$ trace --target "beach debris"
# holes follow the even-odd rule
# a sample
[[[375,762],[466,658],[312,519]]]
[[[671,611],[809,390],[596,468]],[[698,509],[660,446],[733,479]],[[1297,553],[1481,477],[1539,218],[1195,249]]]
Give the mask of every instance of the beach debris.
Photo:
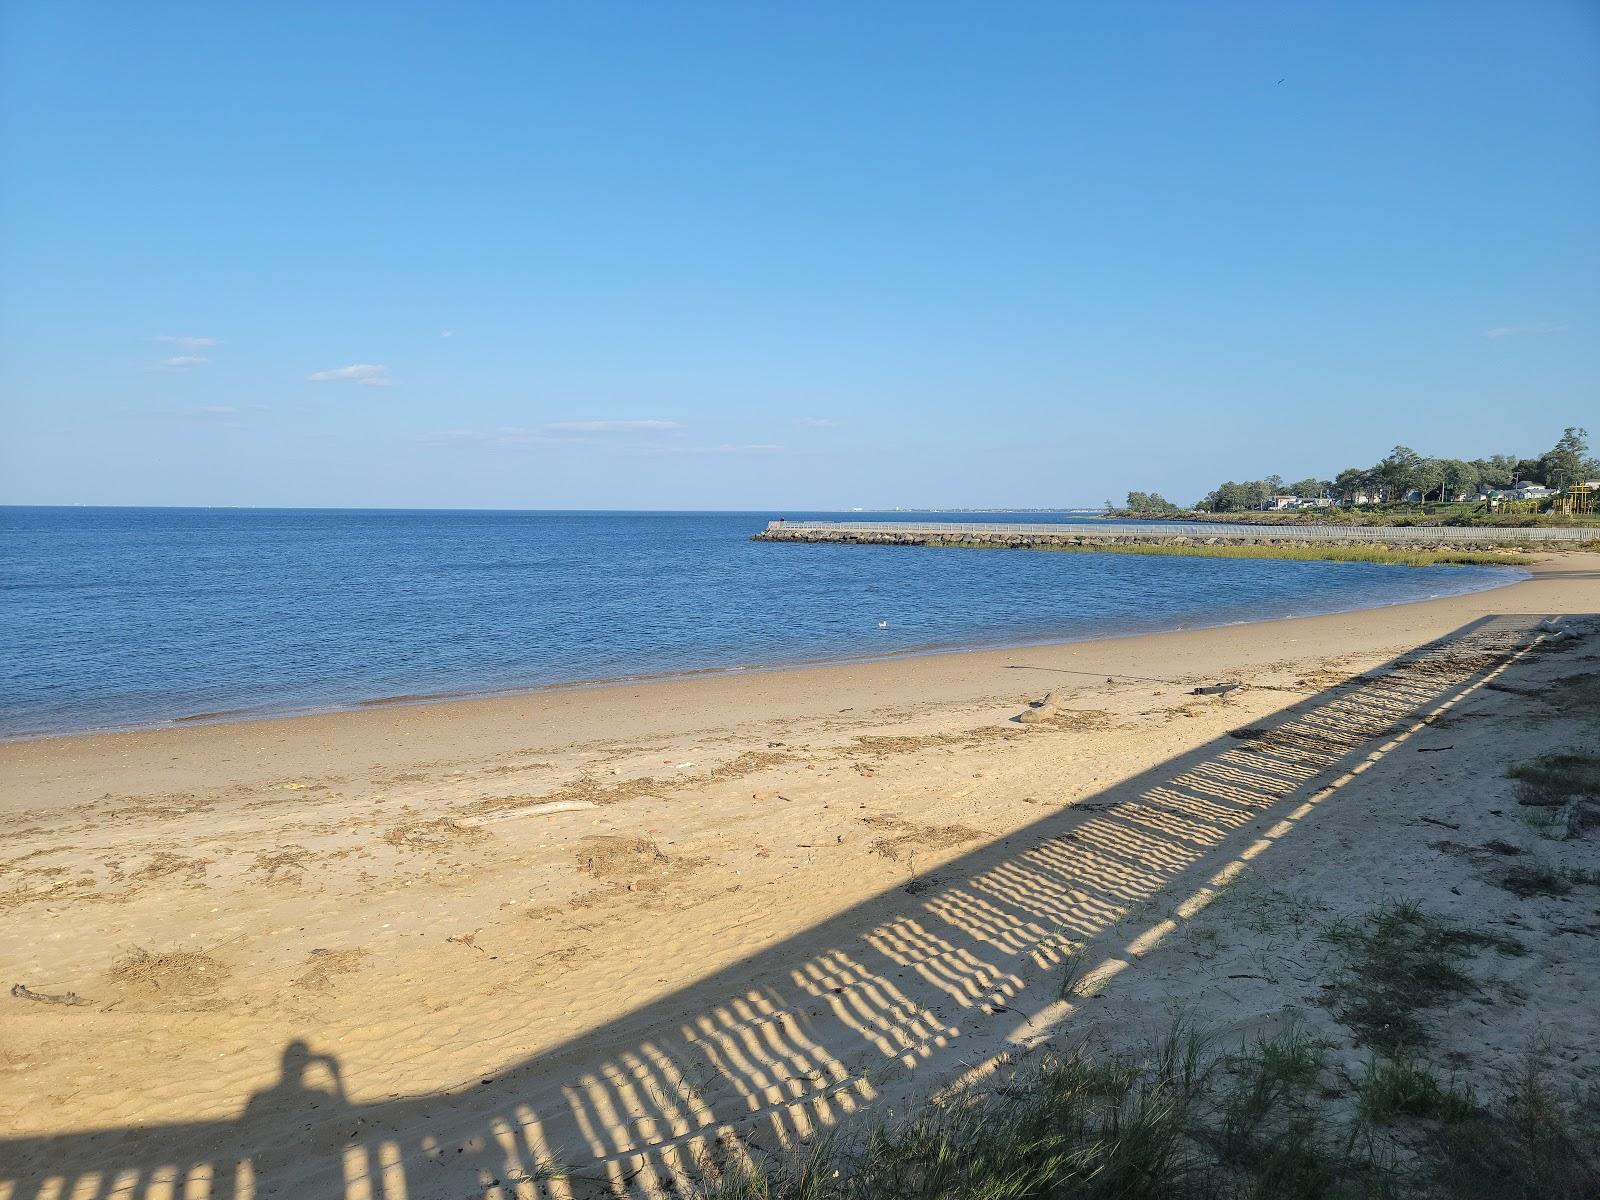
[[[359,970],[366,959],[370,958],[370,951],[360,948],[339,950],[326,948],[313,948],[306,958],[303,973],[291,980],[291,986],[316,992],[331,993],[337,991],[336,976]]]
[[[1030,706],[1013,719],[1022,724],[1037,724],[1055,715],[1056,710],[1066,698],[1060,690],[1051,690],[1042,699],[1028,702]]]
[[[20,983],[15,983],[11,989],[11,995],[15,998],[30,1000],[43,1003],[70,1006],[81,1006],[90,1004],[90,1001],[70,991],[58,994],[52,994],[35,991]]]
[[[1241,687],[1242,683],[1235,681],[1229,681],[1216,684],[1197,687],[1191,690],[1190,695],[1218,695],[1228,693]]]
[[[991,836],[983,831],[964,825],[929,826],[911,822],[895,816],[884,814],[859,818],[868,828],[882,835],[871,843],[870,848],[872,852],[893,862],[911,858],[920,851],[939,852]]]
[[[521,807],[501,809],[485,816],[460,818],[458,824],[466,828],[477,828],[487,823],[524,817],[545,816],[567,812],[589,810],[600,806],[596,802],[585,800],[562,800],[531,804]]]
[[[186,949],[169,952],[154,952],[144,948],[135,948],[131,954],[115,963],[105,977],[119,995],[119,1001],[130,1000],[137,1003],[184,1007],[197,1005],[207,1007],[216,1004],[215,994],[232,973],[230,967],[207,952]]]
[[[1417,753],[1433,753],[1451,751],[1455,748],[1451,745],[1436,747],[1417,747]]]
[[[415,820],[388,830],[382,837],[385,842],[398,848],[412,850],[442,850],[451,848],[461,843],[477,841],[490,836],[478,825],[454,818],[438,818],[431,820]]]

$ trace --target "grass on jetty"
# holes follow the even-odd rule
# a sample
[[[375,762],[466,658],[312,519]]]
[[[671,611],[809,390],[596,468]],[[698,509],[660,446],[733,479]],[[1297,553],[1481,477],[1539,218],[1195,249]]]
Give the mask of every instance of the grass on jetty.
[[[1365,562],[1418,567],[1445,565],[1528,565],[1537,560],[1527,555],[1424,547],[1403,550],[1377,545],[1142,544],[1113,544],[1048,545],[1036,547],[1044,550],[1087,553],[1113,553],[1139,555],[1313,561]],[[1012,548],[1003,543],[982,543],[993,548]]]

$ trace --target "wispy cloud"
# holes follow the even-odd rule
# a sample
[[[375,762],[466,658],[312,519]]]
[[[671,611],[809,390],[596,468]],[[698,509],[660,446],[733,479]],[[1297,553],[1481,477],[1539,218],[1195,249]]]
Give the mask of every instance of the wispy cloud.
[[[388,373],[387,367],[380,364],[358,364],[319,371],[309,375],[308,380],[317,382],[350,381],[369,386],[388,386],[393,382]]]
[[[834,419],[823,417],[802,417],[796,420],[796,424],[803,428],[818,429],[835,428],[839,426],[840,422]]]
[[[167,335],[161,335],[153,339],[159,342],[176,346],[182,349],[191,351],[213,347],[220,344],[218,339],[210,337],[202,337]]]
[[[164,415],[180,420],[196,422],[224,422],[232,418],[241,416],[248,410],[260,407],[253,405],[211,404],[200,404],[164,410]]]
[[[604,442],[614,446],[648,445],[660,436],[684,428],[680,423],[666,420],[645,419],[641,420],[571,420],[524,426],[502,426],[491,429],[456,429],[423,434],[419,440],[432,444],[467,446],[474,445],[505,448],[535,444],[567,445]]]
[[[681,423],[665,420],[646,419],[642,420],[586,420],[554,422],[539,428],[555,433],[607,435],[617,434],[661,433],[682,428]]]
[[[1485,331],[1485,337],[1498,340],[1511,337],[1552,334],[1566,331],[1569,326],[1563,323],[1533,323],[1495,327]]]
[[[183,355],[170,357],[161,361],[163,366],[174,369],[181,369],[208,363],[209,358],[202,356]]]
[[[723,455],[766,454],[782,452],[786,447],[775,444],[733,444],[726,443],[710,446],[668,446],[648,447],[644,452],[652,454],[688,455]]]

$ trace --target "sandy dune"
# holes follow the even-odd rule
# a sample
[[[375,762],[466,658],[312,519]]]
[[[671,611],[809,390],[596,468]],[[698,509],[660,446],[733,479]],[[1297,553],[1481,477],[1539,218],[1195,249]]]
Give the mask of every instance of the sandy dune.
[[[1329,1025],[1315,986],[1320,923],[1389,895],[1514,926],[1538,951],[1502,969],[1511,1003],[1488,996],[1458,1040],[1471,1070],[1493,1072],[1541,1029],[1571,1051],[1560,1067],[1572,1081],[1600,1080],[1596,897],[1528,903],[1494,886],[1481,844],[1508,838],[1553,861],[1593,862],[1596,842],[1560,842],[1522,822],[1503,771],[1510,761],[1594,740],[1594,725],[1539,698],[1600,663],[1600,556],[1553,557],[1531,581],[1488,593],[1360,613],[1093,643],[658,683],[0,746],[0,961],[21,995],[0,995],[0,1197],[569,1197],[682,1189],[728,1144],[775,1150],[867,1110],[884,1116],[970,1070],[1053,1037],[1137,1042],[1186,1005],[1210,1026],[1242,1032],[1291,1017]],[[1031,724],[1013,719],[1052,689],[1061,700]],[[1062,962],[1069,954],[1085,975],[1063,998]],[[1189,693],[1222,678],[1247,685],[1219,697]],[[542,1161],[565,1164],[564,1179],[537,1179]]]

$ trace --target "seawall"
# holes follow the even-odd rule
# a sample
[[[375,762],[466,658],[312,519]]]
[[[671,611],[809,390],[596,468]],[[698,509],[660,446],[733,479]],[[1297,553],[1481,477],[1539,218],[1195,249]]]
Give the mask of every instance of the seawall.
[[[1124,523],[1066,525],[864,522],[772,522],[752,538],[757,541],[905,546],[935,546],[1040,549],[1108,545],[1355,545],[1410,550],[1433,546],[1467,550],[1574,546],[1597,537],[1593,529],[1558,528],[1311,526],[1201,524],[1143,526]]]

